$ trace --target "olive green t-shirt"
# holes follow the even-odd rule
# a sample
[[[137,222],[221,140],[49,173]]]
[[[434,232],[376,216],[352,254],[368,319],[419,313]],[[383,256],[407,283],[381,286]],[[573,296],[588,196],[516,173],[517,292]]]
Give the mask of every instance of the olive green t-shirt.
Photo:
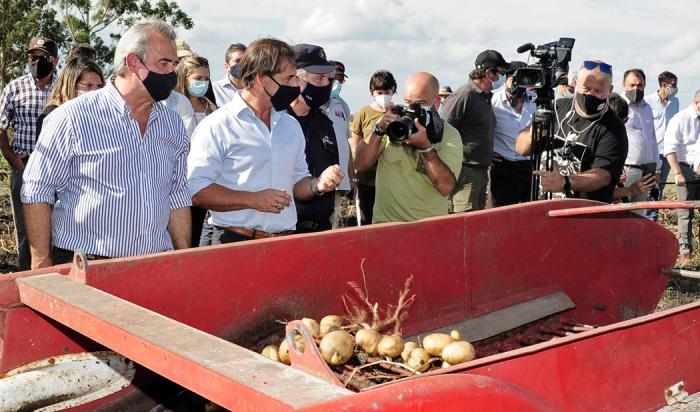
[[[385,112],[378,111],[367,105],[359,110],[355,115],[351,127],[351,132],[364,138],[365,138],[371,135],[375,124],[379,122],[383,116]],[[371,186],[375,186],[375,179],[377,167],[376,162],[373,166],[362,172],[358,173],[356,177],[358,178],[360,184]],[[355,158],[355,153],[353,153],[353,158]]]
[[[408,222],[430,217],[448,214],[448,196],[442,196],[433,185],[426,173],[418,152],[412,147],[408,145],[392,145],[385,135],[382,144],[385,148],[379,157],[376,179],[376,197],[373,213],[373,223],[392,222]],[[460,172],[463,154],[461,137],[457,129],[445,122],[445,126],[442,141],[434,145],[437,154],[457,178]]]

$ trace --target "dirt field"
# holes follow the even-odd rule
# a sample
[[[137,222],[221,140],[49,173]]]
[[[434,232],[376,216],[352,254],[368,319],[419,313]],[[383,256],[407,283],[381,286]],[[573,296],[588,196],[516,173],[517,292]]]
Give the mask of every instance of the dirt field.
[[[16,249],[11,207],[9,193],[9,173],[6,162],[0,156],[0,273],[7,273],[17,270]],[[671,280],[656,310],[664,310],[700,299],[700,280],[679,279],[681,280]],[[676,216],[674,211],[660,211],[660,222],[675,233],[676,229]],[[693,256],[694,268],[700,267],[700,254],[696,252]],[[698,239],[698,225],[696,225],[694,238]],[[668,197],[674,198],[672,191],[667,191]],[[348,208],[353,214],[351,203],[348,201]]]

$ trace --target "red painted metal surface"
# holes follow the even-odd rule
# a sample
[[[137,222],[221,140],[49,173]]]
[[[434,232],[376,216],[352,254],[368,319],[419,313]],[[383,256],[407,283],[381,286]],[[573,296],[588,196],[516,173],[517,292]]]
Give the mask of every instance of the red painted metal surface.
[[[548,210],[585,207],[597,204],[580,200],[558,200],[432,219],[408,224],[388,224],[340,230],[316,235],[302,235],[133,258],[91,262],[85,277],[85,284],[216,336],[246,346],[279,329],[276,319],[294,319],[344,313],[340,297],[348,292],[347,281],[361,281],[360,263],[363,259],[369,294],[382,305],[394,302],[407,276],[414,275],[412,290],[418,297],[403,325],[405,335],[416,334],[558,292],[565,292],[577,306],[564,314],[583,323],[606,325],[652,312],[668,280],[660,271],[673,265],[679,247],[673,235],[659,225],[626,211],[557,219],[547,218]],[[20,305],[15,279],[40,273],[28,272],[0,277],[0,369],[0,373],[36,359],[96,346]],[[397,383],[387,394],[399,387],[406,388],[403,398],[414,392],[409,383]],[[20,344],[23,339],[34,339],[32,347]],[[472,385],[458,379],[448,385]],[[356,394],[351,399],[367,399],[364,394]],[[67,274],[67,265],[58,269]]]
[[[568,209],[553,210],[548,212],[548,217],[559,217],[587,215],[618,212],[623,211],[627,211],[651,209],[693,209],[697,206],[692,202],[678,201],[643,201],[641,202],[628,203],[608,204]]]

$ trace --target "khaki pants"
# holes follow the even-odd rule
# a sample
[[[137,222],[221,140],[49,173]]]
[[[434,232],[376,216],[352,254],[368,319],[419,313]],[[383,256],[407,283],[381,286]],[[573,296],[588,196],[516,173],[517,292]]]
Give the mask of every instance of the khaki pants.
[[[487,192],[488,176],[486,167],[476,166],[469,166],[463,164],[455,188],[449,198],[449,207],[450,213],[458,213],[485,209],[487,196]]]

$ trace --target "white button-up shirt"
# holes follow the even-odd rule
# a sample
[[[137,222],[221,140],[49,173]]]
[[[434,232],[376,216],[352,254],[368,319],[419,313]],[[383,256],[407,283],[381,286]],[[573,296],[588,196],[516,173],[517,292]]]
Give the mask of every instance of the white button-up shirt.
[[[31,156],[23,176],[22,203],[48,203],[53,205],[51,226],[53,246],[71,250],[83,249],[85,253],[110,257],[132,256],[165,251],[174,248],[167,228],[172,210],[191,206],[191,197],[186,186],[186,163],[188,147],[188,136],[178,115],[160,103],[153,104],[145,133],[142,137],[137,123],[131,115],[131,109],[112,83],[108,82],[103,89],[85,94],[58,107],[46,118],[35,150]]]
[[[658,171],[661,166],[657,144],[652,109],[643,99],[638,104],[631,104],[629,100],[623,95],[623,97],[629,106],[629,113],[628,120],[625,124],[628,140],[628,153],[625,162],[626,165],[641,165],[649,163],[656,163]]]
[[[224,78],[217,81],[212,84],[212,88],[215,96],[217,106],[221,107],[231,101],[237,93],[237,89],[230,81],[227,74]]]
[[[529,156],[522,156],[515,151],[515,143],[518,133],[529,125],[532,120],[532,116],[536,109],[536,105],[526,99],[520,114],[513,108],[507,98],[505,87],[502,87],[496,90],[492,98],[492,104],[494,113],[496,117],[496,124],[494,132],[494,152],[498,154],[507,160],[513,161],[528,160]]]
[[[348,173],[348,166],[350,153],[349,140],[350,136],[349,125],[350,112],[347,104],[343,99],[339,97],[333,97],[329,100],[328,107],[325,114],[332,120],[337,142],[339,161],[339,165],[345,176],[336,190],[351,190]]]
[[[700,119],[695,109],[693,103],[690,106],[680,112],[669,121],[664,138],[664,155],[675,153],[678,161],[696,165],[698,164],[695,154],[700,152],[697,147],[698,138],[700,133]]]
[[[213,183],[237,191],[257,192],[268,188],[287,191],[292,196],[294,184],[309,175],[305,154],[305,138],[298,121],[286,113],[271,110],[270,129],[252,111],[237,92],[233,100],[205,118],[198,126],[193,136],[188,161],[188,186],[192,196]],[[290,206],[283,209],[279,214],[262,212],[252,209],[223,212],[210,211],[209,223],[225,227],[233,226],[272,232],[278,232],[295,229],[297,218],[296,208],[293,201]]]
[[[177,113],[181,118],[189,137],[191,137],[197,124],[193,107],[192,107],[191,103],[187,97],[175,91],[172,91],[167,99],[163,101],[164,105]]]
[[[675,96],[668,99],[667,103],[664,103],[661,99],[658,92],[645,96],[644,99],[650,106],[653,113],[656,137],[659,153],[663,153],[664,149],[664,137],[666,128],[670,119],[678,113],[679,109],[679,100]]]

